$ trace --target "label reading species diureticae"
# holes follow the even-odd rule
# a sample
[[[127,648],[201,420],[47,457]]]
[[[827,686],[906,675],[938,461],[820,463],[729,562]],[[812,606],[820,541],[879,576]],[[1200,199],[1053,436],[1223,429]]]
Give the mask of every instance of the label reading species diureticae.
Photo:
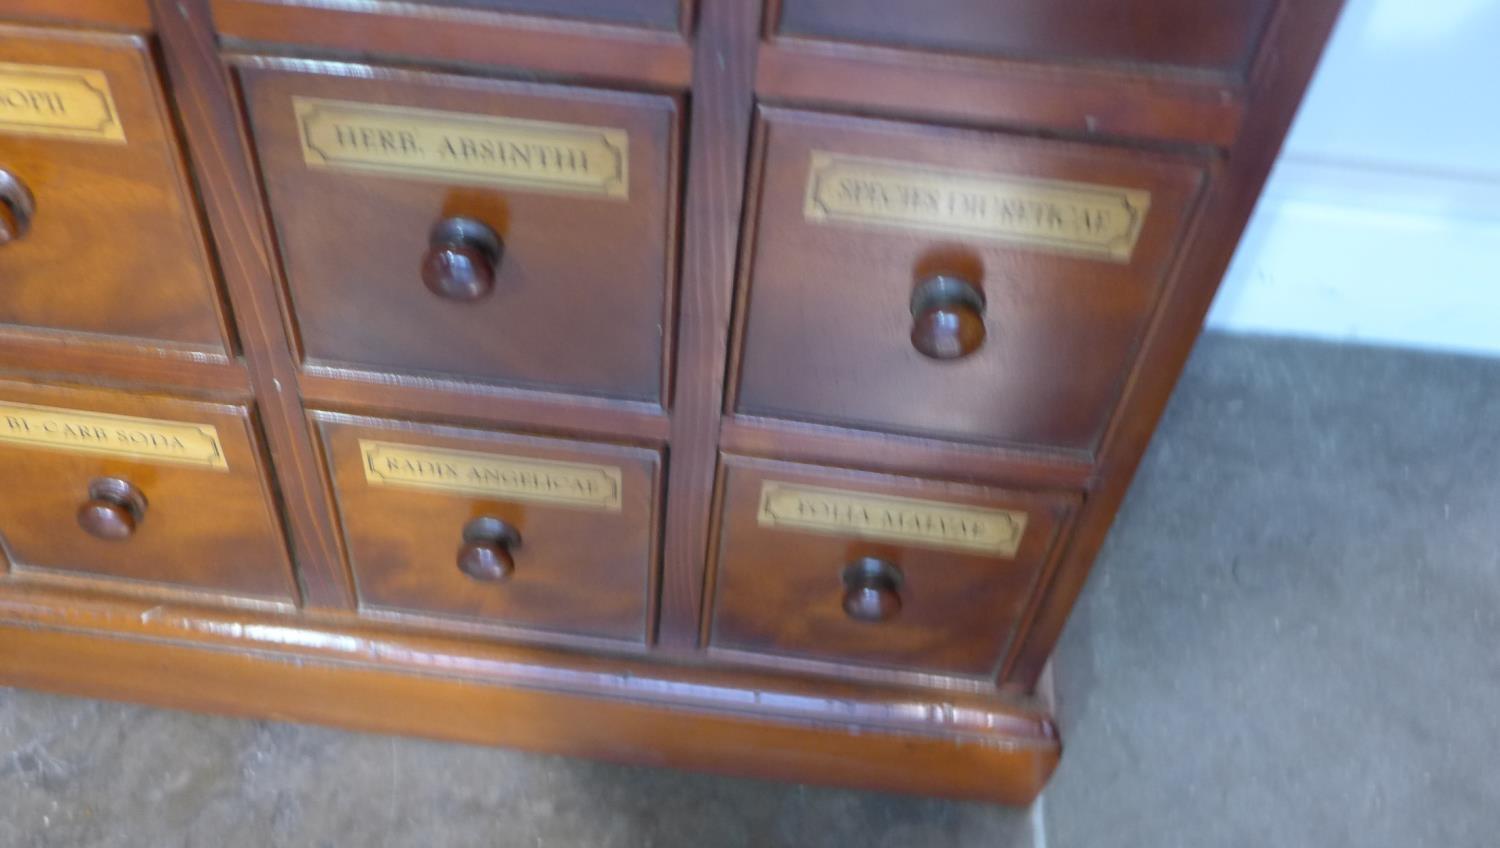
[[[1150,206],[1151,193],[1143,190],[952,170],[916,164],[870,159],[813,151],[803,212],[809,221],[911,229],[1002,241],[1025,247],[1122,262],[1130,260]]]

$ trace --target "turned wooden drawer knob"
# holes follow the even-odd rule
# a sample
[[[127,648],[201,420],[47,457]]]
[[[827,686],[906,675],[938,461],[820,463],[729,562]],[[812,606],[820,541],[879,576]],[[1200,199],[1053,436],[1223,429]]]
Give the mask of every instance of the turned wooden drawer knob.
[[[0,168],[0,246],[23,238],[28,231],[35,213],[35,201],[25,184],[12,172]]]
[[[458,552],[457,565],[463,573],[476,580],[491,582],[502,582],[510,577],[515,568],[513,550],[521,546],[521,535],[515,527],[497,518],[481,517],[470,521],[463,529],[463,543]]]
[[[982,345],[986,336],[984,317],[986,303],[983,293],[973,284],[955,277],[936,276],[919,283],[910,301],[913,323],[911,342],[918,352],[933,359],[952,360],[968,356]]]
[[[124,540],[133,535],[138,525],[145,518],[147,502],[143,493],[128,481],[118,478],[99,478],[91,482],[88,491],[88,500],[78,508],[77,519],[81,527],[90,534],[100,539],[114,541]]]
[[[897,615],[902,607],[900,592],[903,576],[899,568],[893,563],[873,557],[865,557],[847,566],[843,573],[845,592],[843,600],[843,609],[850,618],[860,621],[877,622],[888,620]]]
[[[423,260],[422,273],[424,284],[435,294],[451,300],[470,301],[482,298],[493,290],[496,271],[503,254],[503,243],[493,229],[478,220],[463,217],[441,219],[433,228],[429,237],[429,248]]]

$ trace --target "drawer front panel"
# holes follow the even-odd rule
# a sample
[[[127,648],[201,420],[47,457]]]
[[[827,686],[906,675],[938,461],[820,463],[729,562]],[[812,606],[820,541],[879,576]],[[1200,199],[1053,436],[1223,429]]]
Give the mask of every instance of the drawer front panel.
[[[646,637],[649,588],[656,558],[659,457],[655,451],[317,414],[317,419],[331,466],[343,531],[363,608],[437,616],[639,643]]]
[[[817,660],[966,675],[994,674],[1050,551],[1078,499],[1069,495],[1023,493],[732,457],[725,459],[710,643],[712,647]]]
[[[430,5],[467,7],[575,18],[657,29],[677,29],[684,0],[429,0]]]
[[[316,65],[290,70],[242,69],[242,79],[304,352],[308,360],[654,401],[661,396],[674,212],[677,108],[672,98],[380,71],[365,67]]]
[[[289,602],[296,596],[282,529],[273,507],[255,435],[245,407],[111,392],[0,383],[0,467],[5,470],[6,488],[0,499],[0,530],[7,559],[18,573],[40,570],[107,577]]]
[[[144,42],[133,37],[60,33],[0,25],[0,201],[9,207],[0,246],[0,324],[148,340],[217,351],[225,350],[225,333],[216,286],[174,136]]]
[[[1155,156],[981,133],[771,111],[764,122],[762,176],[753,246],[744,270],[747,299],[735,409],[740,412],[952,438],[1087,451],[1093,448],[1107,423],[1204,175],[1197,165]]]
[[[1247,65],[1267,21],[1274,0],[967,0],[933,0],[919,5],[895,0],[782,0],[781,32],[791,35],[870,43],[923,50],[1026,57],[1047,60],[1147,64],[1238,72]]]

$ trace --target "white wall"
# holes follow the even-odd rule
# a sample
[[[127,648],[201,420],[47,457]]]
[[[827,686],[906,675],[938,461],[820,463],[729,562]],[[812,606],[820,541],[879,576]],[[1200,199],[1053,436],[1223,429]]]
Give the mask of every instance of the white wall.
[[[1500,355],[1500,0],[1350,0],[1208,321],[1215,328]]]

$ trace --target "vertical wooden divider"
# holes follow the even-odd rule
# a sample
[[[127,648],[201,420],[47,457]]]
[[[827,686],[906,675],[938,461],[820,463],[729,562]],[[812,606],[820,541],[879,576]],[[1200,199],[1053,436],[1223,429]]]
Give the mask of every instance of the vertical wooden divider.
[[[754,96],[753,84],[761,20],[761,4],[752,0],[700,0],[697,17],[683,224],[683,244],[666,507],[666,525],[657,643],[668,651],[696,649],[703,602],[704,571],[726,363],[728,329]]]
[[[297,392],[297,367],[278,303],[276,276],[266,223],[256,198],[260,195],[248,167],[247,144],[235,112],[227,72],[218,56],[207,0],[150,0],[170,87],[182,126],[256,398],[256,406],[272,454],[305,606],[352,609],[355,599],[333,519],[332,505],[316,447]]]

